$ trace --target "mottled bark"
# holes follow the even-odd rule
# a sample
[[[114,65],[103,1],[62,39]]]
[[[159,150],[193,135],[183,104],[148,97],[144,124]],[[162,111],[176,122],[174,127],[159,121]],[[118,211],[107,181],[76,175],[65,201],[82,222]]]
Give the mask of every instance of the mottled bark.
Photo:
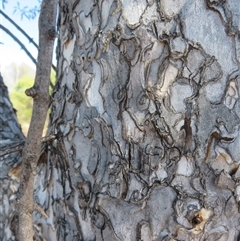
[[[34,215],[35,224],[39,240],[99,240],[109,241],[120,240],[124,241],[191,240],[238,240],[240,229],[239,218],[240,182],[240,135],[239,131],[240,119],[239,89],[240,83],[240,22],[240,2],[236,0],[217,1],[189,0],[138,0],[105,0],[73,1],[61,0],[60,6],[57,84],[53,93],[49,134],[55,134],[59,137],[51,144],[46,145],[46,151],[39,161],[39,175],[36,176],[35,199],[45,209],[48,216],[47,221],[38,214]]]
[[[18,185],[16,178],[17,173],[15,172],[17,168],[16,168],[21,161],[21,154],[19,151],[13,152],[0,157],[0,219],[0,241],[14,241],[17,229],[17,219],[14,213],[15,210],[14,201]],[[18,145],[20,143],[24,142],[25,138],[18,123],[17,119],[16,114],[10,101],[7,87],[5,86],[1,74],[0,77],[0,150],[3,150],[7,148]],[[11,175],[11,179],[9,178],[9,174]]]
[[[42,219],[38,219],[39,235],[48,240],[122,240],[127,241],[146,240],[239,240],[239,204],[240,191],[239,180],[240,176],[239,127],[239,87],[240,83],[239,70],[240,55],[239,40],[240,26],[239,22],[240,4],[238,0],[221,2],[187,0],[173,1],[169,0],[153,1],[113,1],[66,1],[62,0],[60,4],[58,81],[53,94],[52,109],[49,133],[58,134],[58,140],[48,147],[47,153],[39,166],[41,173],[38,177],[36,199],[48,212],[48,224]]]

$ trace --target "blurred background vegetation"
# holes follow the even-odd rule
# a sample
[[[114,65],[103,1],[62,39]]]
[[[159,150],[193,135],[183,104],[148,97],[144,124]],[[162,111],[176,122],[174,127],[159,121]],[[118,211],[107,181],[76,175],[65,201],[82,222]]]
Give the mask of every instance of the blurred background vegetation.
[[[20,123],[23,131],[26,136],[27,132],[30,122],[32,111],[32,98],[27,97],[24,93],[26,89],[31,87],[32,86],[34,81],[34,77],[27,75],[26,75],[17,80],[17,81],[13,88],[10,92],[10,98],[14,107],[15,108],[17,112],[17,116]]]
[[[7,32],[0,27],[0,71],[4,81],[8,88],[10,96],[10,99],[17,112],[17,116],[22,128],[24,134],[27,135],[32,113],[32,98],[27,97],[25,94],[25,90],[33,86],[35,75],[36,66],[26,53],[23,47],[27,49],[32,58],[36,60],[38,51],[36,45],[38,42],[38,17],[41,0],[10,0],[0,0],[0,25],[9,31]],[[55,84],[55,72],[52,70],[51,77],[51,82]],[[56,64],[55,52],[54,51],[53,63]],[[46,121],[44,134],[45,136],[48,120]],[[19,46],[19,41],[23,45]],[[15,38],[15,39],[10,35],[12,34]]]
[[[22,130],[26,137],[27,133],[30,123],[32,113],[33,99],[25,95],[25,90],[33,86],[35,75],[34,70],[30,67],[24,64],[21,64],[18,68],[18,73],[16,74],[16,78],[14,82],[13,84],[12,82],[12,88],[9,88],[10,98],[13,105],[17,112],[17,116],[20,124],[21,124]],[[53,70],[51,74],[51,79],[52,83],[55,83],[55,73]],[[45,124],[45,126],[44,135],[45,133],[47,128],[48,120],[48,118]],[[50,92],[51,94],[51,90],[50,88]]]

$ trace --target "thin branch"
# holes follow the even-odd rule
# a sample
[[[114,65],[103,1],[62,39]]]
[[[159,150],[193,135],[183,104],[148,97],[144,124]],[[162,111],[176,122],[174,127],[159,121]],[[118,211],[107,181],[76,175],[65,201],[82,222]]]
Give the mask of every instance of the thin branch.
[[[33,197],[34,191],[34,179],[37,172],[37,165],[41,152],[42,133],[44,128],[44,124],[47,116],[48,104],[50,100],[49,95],[49,83],[51,71],[52,58],[54,46],[55,32],[56,27],[57,9],[58,0],[43,0],[41,6],[41,11],[39,17],[39,47],[35,81],[33,87],[32,87],[24,92],[33,98],[33,108],[31,120],[26,141],[22,153],[22,169],[20,179],[20,184],[18,192],[19,202],[17,213],[18,213],[19,220],[18,241],[33,241],[34,232],[32,228],[33,225],[32,214],[35,202]]]
[[[6,28],[4,26],[0,24],[0,28],[4,31],[10,36],[15,40],[13,41],[16,41],[26,53],[36,66],[37,62],[36,60],[27,49],[17,37],[13,34]]]
[[[42,207],[41,207],[36,203],[34,203],[33,211],[36,211],[42,215],[43,217],[48,218],[48,216],[45,211],[44,211]]]
[[[37,64],[36,60],[27,49],[18,38],[7,29],[2,25],[0,23],[0,29],[2,29],[4,31],[16,41],[21,47],[29,57],[34,63],[35,65]],[[50,85],[52,89],[54,88],[54,84],[50,81]],[[52,67],[55,71],[56,73],[56,68],[52,63]]]
[[[28,39],[30,43],[32,43],[38,50],[38,45],[36,43],[33,39],[34,38],[32,38],[18,25],[9,17],[1,10],[0,9],[0,14],[1,14],[12,24]]]
[[[38,46],[37,44],[24,30],[9,17],[1,10],[0,9],[0,14],[1,14],[12,24],[28,39],[30,43],[32,43],[38,50]],[[55,72],[56,72],[56,67],[53,63],[52,66],[52,67]],[[12,37],[11,34],[10,36]]]

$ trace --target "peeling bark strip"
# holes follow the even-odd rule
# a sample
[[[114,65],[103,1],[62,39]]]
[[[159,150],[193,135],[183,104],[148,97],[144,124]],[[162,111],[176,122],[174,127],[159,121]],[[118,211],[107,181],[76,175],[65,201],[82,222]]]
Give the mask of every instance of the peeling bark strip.
[[[54,41],[53,36],[49,36],[49,32],[56,28],[57,0],[42,0],[41,12],[39,18],[39,49],[36,74],[34,86],[28,90],[26,90],[26,94],[32,96],[34,100],[33,105],[33,111],[30,125],[27,137],[23,151],[23,156],[22,171],[20,181],[18,208],[19,222],[19,241],[29,241],[33,240],[32,214],[34,210],[41,210],[40,206],[37,209],[33,198],[34,182],[34,177],[37,173],[36,167],[40,155],[41,147],[41,141],[42,133],[47,114],[49,99],[49,85],[51,66]]]

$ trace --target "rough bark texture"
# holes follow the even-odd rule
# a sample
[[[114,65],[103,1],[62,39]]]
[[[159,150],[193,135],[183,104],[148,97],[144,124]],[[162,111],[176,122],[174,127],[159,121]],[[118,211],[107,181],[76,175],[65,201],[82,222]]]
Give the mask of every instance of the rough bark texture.
[[[229,240],[239,240],[240,226],[239,202],[240,198],[240,147],[240,106],[239,99],[240,77],[240,2],[236,0],[217,1],[203,0],[137,0],[97,0],[79,1],[61,0],[60,5],[58,61],[58,80],[52,98],[52,110],[49,129],[49,134],[56,134],[58,139],[47,145],[45,154],[39,160],[39,175],[36,176],[35,199],[46,211],[48,215],[47,221],[36,214],[34,218],[39,240],[129,241],[186,240]]]
[[[0,222],[0,240],[5,241],[10,241],[15,240],[15,236],[17,227],[17,219],[14,213],[15,209],[14,204],[15,195],[18,187],[19,182],[19,178],[18,165],[21,161],[21,153],[17,151],[0,157]],[[9,99],[8,90],[4,84],[1,74],[0,76],[0,151],[4,150],[11,147],[23,142],[25,138],[18,123],[15,112]],[[10,174],[11,179],[10,179],[8,174]]]

